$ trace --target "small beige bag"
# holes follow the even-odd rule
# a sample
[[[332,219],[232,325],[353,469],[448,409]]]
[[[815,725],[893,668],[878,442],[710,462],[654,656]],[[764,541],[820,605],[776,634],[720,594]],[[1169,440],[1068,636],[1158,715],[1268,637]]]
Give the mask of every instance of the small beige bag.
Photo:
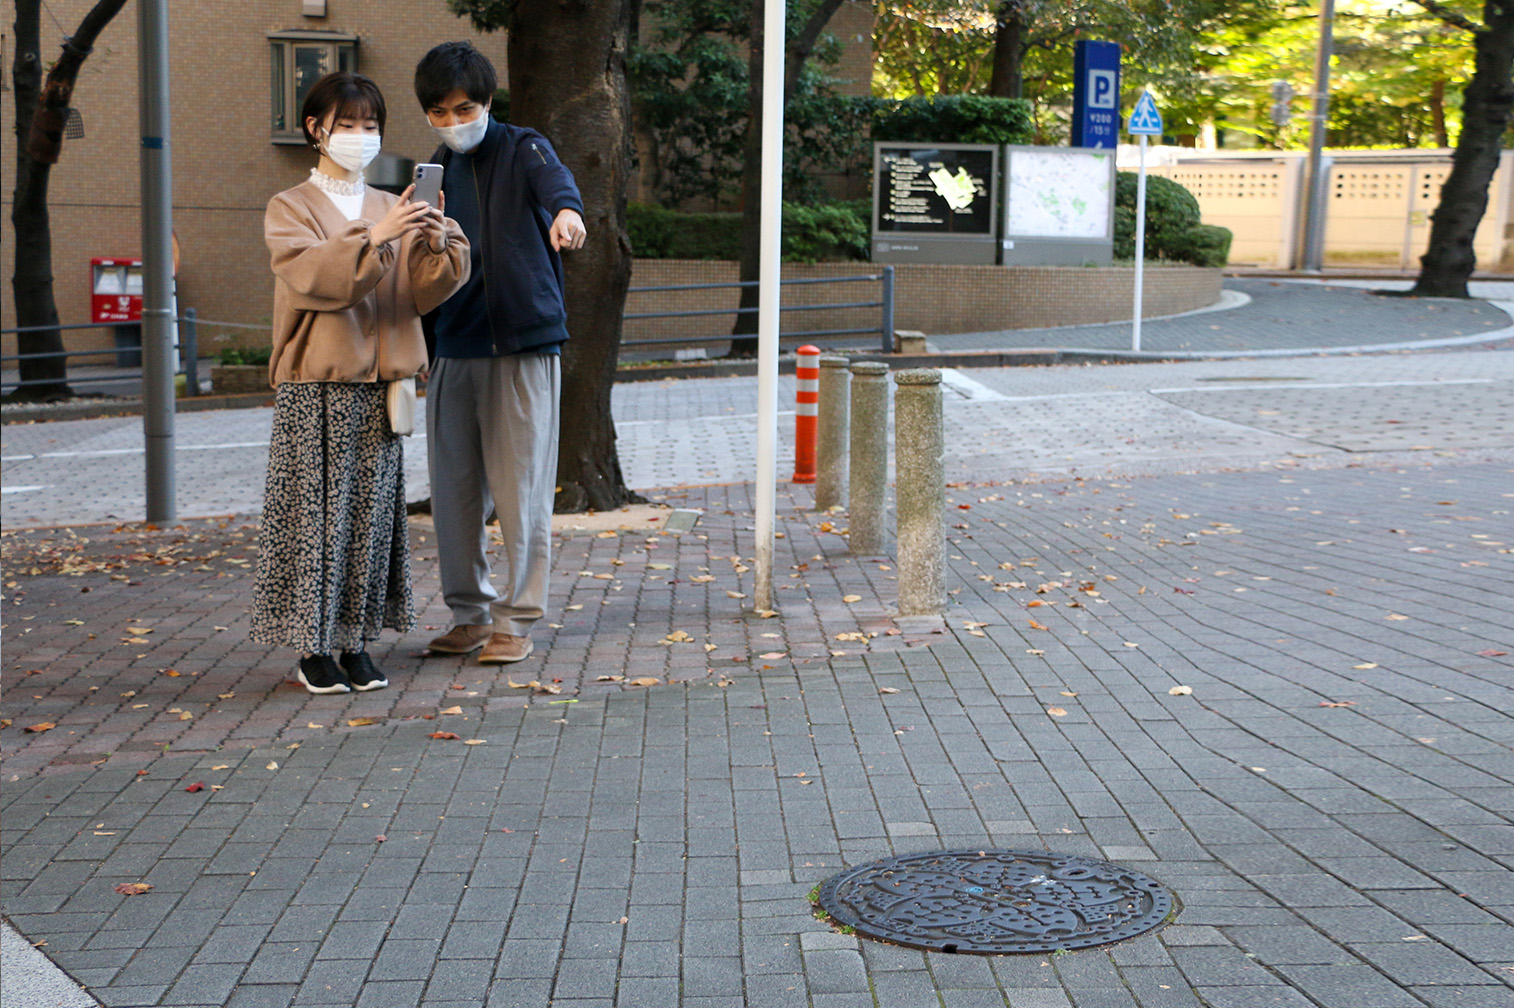
[[[387,391],[387,409],[391,429],[396,435],[409,436],[414,432],[417,401],[416,382],[414,377],[389,381]]]

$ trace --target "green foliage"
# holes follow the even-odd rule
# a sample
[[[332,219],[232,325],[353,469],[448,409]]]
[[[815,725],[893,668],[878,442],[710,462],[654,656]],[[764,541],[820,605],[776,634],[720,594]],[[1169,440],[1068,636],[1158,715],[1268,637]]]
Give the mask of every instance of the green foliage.
[[[627,226],[634,256],[641,258],[733,260],[739,258],[741,238],[741,214],[732,212],[682,212],[645,204],[632,203],[627,206]],[[807,205],[785,202],[783,206],[783,260],[791,262],[866,260],[870,235],[867,218],[870,206],[867,201]]]
[[[870,233],[867,217],[869,210],[858,212],[857,203],[870,207],[864,200],[850,203],[828,203],[812,206],[785,202],[783,206],[783,261],[810,263],[823,261],[867,260],[869,251]]]
[[[877,140],[964,143],[994,143],[1025,144],[1031,142],[1034,134],[1030,102],[1024,100],[960,94],[953,95],[912,96],[897,101],[881,102],[873,117],[872,139]]]
[[[218,364],[222,366],[267,366],[271,357],[271,346],[237,346],[222,347],[218,352],[217,357]]]
[[[1199,203],[1185,187],[1167,178],[1148,175],[1147,180],[1144,258],[1190,263],[1201,266],[1223,266],[1227,260],[1232,236],[1227,228],[1201,224]],[[1117,259],[1133,259],[1135,254],[1135,225],[1138,176],[1131,172],[1118,172],[1116,178],[1114,254]]]
[[[647,204],[631,203],[627,206],[627,227],[633,255],[640,258],[669,259],[735,259],[739,257],[741,237],[741,214],[728,212],[681,212]]]
[[[638,133],[638,155],[644,170],[649,168],[657,201],[674,206],[698,199],[715,206],[730,205],[740,189],[750,100],[746,42],[751,32],[751,3],[734,0],[647,0],[641,23],[658,27],[632,47],[626,63]],[[840,48],[834,37],[823,36],[804,66],[785,107],[784,189],[800,202],[823,198],[822,176],[867,168],[868,159],[867,131],[875,101],[838,95],[826,70],[839,60]],[[792,33],[806,20],[814,0],[788,0],[788,25]]]

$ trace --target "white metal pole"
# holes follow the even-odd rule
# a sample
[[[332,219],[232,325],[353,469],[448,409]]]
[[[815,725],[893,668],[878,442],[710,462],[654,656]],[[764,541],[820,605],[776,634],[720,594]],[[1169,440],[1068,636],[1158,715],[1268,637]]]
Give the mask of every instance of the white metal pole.
[[[146,521],[158,523],[172,522],[176,517],[174,402],[174,304],[173,299],[168,17],[167,0],[138,0],[139,49],[140,193],[142,212],[143,292],[142,324]]]
[[[781,237],[784,72],[786,0],[765,0],[763,23],[763,80],[762,89],[760,219],[761,241],[759,272],[758,340],[758,414],[755,519],[755,608],[759,611],[774,609],[773,584],[773,557],[776,502],[776,459],[778,396],[777,386],[780,321]]]
[[[1144,267],[1144,235],[1146,211],[1146,157],[1148,141],[1148,136],[1142,133],[1139,137],[1139,165],[1137,199],[1135,223],[1135,259],[1132,334],[1132,350],[1138,353],[1141,349],[1141,337]]]

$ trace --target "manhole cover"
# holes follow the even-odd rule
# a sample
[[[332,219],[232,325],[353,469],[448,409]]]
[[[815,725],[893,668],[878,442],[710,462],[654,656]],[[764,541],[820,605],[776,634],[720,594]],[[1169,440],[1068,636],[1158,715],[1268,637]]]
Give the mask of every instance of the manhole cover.
[[[1174,907],[1171,895],[1153,878],[1112,863],[1046,851],[1002,850],[959,850],[908,854],[849,869],[823,883],[818,903],[838,924],[849,925],[866,937],[925,950],[990,954],[1043,952],[1103,945],[1141,934],[1160,926]]]

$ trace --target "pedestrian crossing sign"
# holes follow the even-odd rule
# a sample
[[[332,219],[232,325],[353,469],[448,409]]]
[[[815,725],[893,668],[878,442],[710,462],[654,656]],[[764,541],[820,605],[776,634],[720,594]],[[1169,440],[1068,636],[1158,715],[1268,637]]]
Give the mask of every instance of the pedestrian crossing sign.
[[[1160,136],[1163,132],[1163,123],[1161,115],[1150,92],[1143,92],[1127,122],[1127,132],[1133,135],[1145,135]]]

